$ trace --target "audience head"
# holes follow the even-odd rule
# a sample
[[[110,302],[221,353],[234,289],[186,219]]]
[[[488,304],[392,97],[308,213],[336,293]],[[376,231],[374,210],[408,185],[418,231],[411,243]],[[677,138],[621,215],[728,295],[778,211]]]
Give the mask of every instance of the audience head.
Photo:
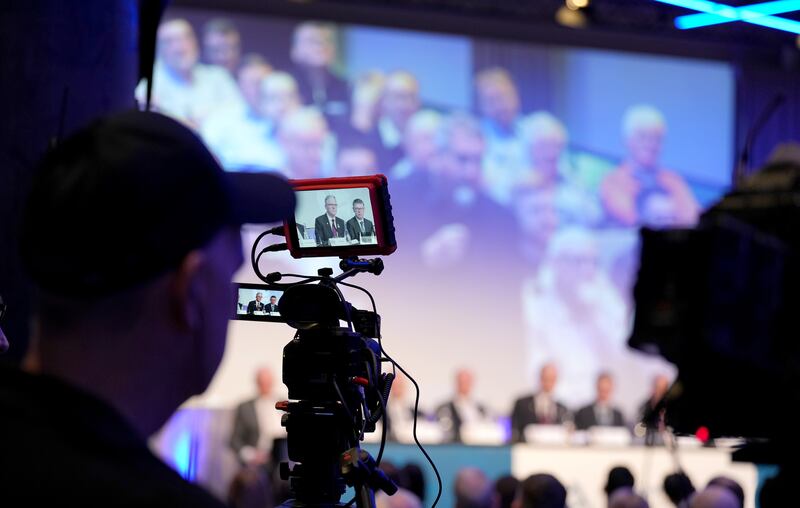
[[[328,134],[328,127],[324,117],[317,109],[310,107],[303,107],[288,114],[279,125],[278,139],[285,153],[287,173],[293,178],[314,178],[320,176],[325,140]]]
[[[291,56],[294,63],[308,68],[323,69],[328,68],[334,61],[336,57],[335,29],[332,25],[319,22],[305,22],[298,25],[294,32],[292,41]]]
[[[695,489],[689,477],[685,474],[681,472],[676,472],[665,477],[663,485],[663,489],[673,504],[677,506],[682,502],[687,500],[695,491]]]
[[[712,485],[701,491],[696,493],[691,496],[689,502],[689,508],[741,508],[742,505],[732,491],[725,487]]]
[[[643,169],[656,170],[658,165],[664,136],[666,130],[666,122],[661,112],[653,106],[647,105],[636,105],[627,109],[623,118],[623,136],[627,147],[630,160],[636,169]]]
[[[297,110],[300,106],[301,102],[296,81],[290,74],[280,71],[276,71],[268,74],[260,83],[260,109],[262,116],[272,121],[277,125],[289,114]]]
[[[609,497],[608,508],[649,508],[647,501],[641,496],[637,494],[629,487],[623,487],[614,491]]]
[[[417,465],[413,463],[409,463],[402,468],[403,486],[416,495],[420,501],[424,501],[425,495],[425,477],[421,468]]]
[[[621,466],[616,466],[609,471],[608,478],[604,490],[608,497],[619,488],[624,488],[633,489],[634,485],[634,478],[632,473],[627,467]]]
[[[241,37],[239,31],[234,22],[226,18],[213,18],[204,25],[202,38],[204,58],[208,63],[220,66],[232,73],[236,72],[239,65],[241,54]]]
[[[266,367],[260,367],[256,373],[256,383],[259,395],[263,397],[271,395],[274,387],[274,377],[271,370]]]
[[[540,181],[540,185],[551,185],[556,183],[557,173],[560,160],[567,143],[567,132],[564,124],[549,112],[540,111],[528,115],[522,122],[522,138],[526,144],[528,158],[535,173],[534,178]]]
[[[354,145],[341,146],[337,156],[337,175],[342,176],[357,176],[372,175],[378,173],[378,165],[377,158],[373,150],[365,145]]]
[[[199,50],[196,35],[190,23],[184,19],[171,19],[161,23],[157,32],[157,40],[158,56],[168,70],[179,77],[187,78],[199,60]]]
[[[743,507],[745,500],[744,490],[740,484],[732,478],[724,476],[717,476],[708,481],[707,487],[712,486],[716,486],[725,488],[731,491],[735,495],[739,502],[739,508]]]
[[[509,72],[503,68],[495,67],[480,71],[475,78],[478,103],[478,108],[482,116],[495,122],[502,127],[510,129],[520,112],[520,98],[515,84]]]
[[[506,475],[497,479],[494,484],[494,491],[493,508],[511,508],[518,490],[520,483],[514,476]]]
[[[554,392],[558,376],[558,371],[555,363],[547,363],[540,368],[540,390],[545,393],[551,394]]]
[[[440,131],[440,136],[438,141],[439,149],[436,166],[436,172],[452,182],[466,182],[476,185],[480,182],[485,148],[485,142],[479,124],[471,115],[464,113],[454,113],[445,120]]]
[[[558,479],[549,474],[534,474],[521,482],[517,498],[514,504],[516,508],[564,508],[566,504],[567,492],[565,488]]]
[[[227,311],[236,301],[229,282],[243,261],[239,225],[246,222],[272,222],[289,216],[294,206],[294,195],[288,183],[270,174],[226,174],[199,138],[183,125],[161,114],[132,111],[102,118],[62,142],[44,158],[34,179],[23,218],[20,246],[27,273],[40,290],[35,319],[36,334],[28,361],[31,370],[53,374],[110,401],[143,437],[153,433],[185,399],[205,391],[222,358],[228,324]],[[52,230],[52,217],[59,217],[60,228]],[[193,222],[179,218],[192,209]],[[109,382],[96,383],[101,377]]]
[[[412,115],[418,111],[420,106],[419,89],[419,85],[415,76],[406,71],[395,71],[387,76],[383,88],[383,94],[381,100],[381,116],[388,119],[397,127],[403,131]]]
[[[597,376],[596,391],[597,401],[603,403],[610,403],[613,394],[614,384],[613,377],[610,372],[602,372]]]
[[[526,240],[535,242],[540,245],[542,255],[546,246],[561,224],[561,217],[558,210],[557,198],[555,189],[551,187],[542,188],[529,186],[517,187],[514,193],[513,206],[518,225]]]
[[[260,114],[262,95],[261,89],[263,80],[272,72],[272,68],[264,58],[257,54],[250,53],[244,56],[241,64],[236,72],[237,81],[241,94],[252,111]]]
[[[492,485],[488,478],[483,471],[478,468],[472,467],[466,467],[459,470],[456,476],[454,484],[455,494],[455,508],[491,508],[492,498]]]
[[[474,374],[470,369],[463,368],[456,371],[456,391],[458,396],[465,397],[470,397],[474,384]]]
[[[437,152],[437,141],[442,123],[442,118],[440,114],[432,110],[420,110],[411,117],[406,125],[403,142],[404,151],[406,156],[414,168],[425,170],[429,169],[431,163]]]
[[[398,488],[397,492],[391,496],[386,495],[383,491],[376,493],[375,498],[375,502],[376,508],[422,508],[422,504],[419,498],[412,492],[404,488]]]
[[[386,77],[381,71],[376,70],[372,70],[358,76],[353,85],[353,89],[351,101],[351,124],[357,131],[366,132],[372,129],[379,113],[379,106]]]
[[[6,313],[7,307],[1,295],[0,296],[0,354],[6,352],[9,348],[9,342],[2,329],[2,324],[4,317]]]

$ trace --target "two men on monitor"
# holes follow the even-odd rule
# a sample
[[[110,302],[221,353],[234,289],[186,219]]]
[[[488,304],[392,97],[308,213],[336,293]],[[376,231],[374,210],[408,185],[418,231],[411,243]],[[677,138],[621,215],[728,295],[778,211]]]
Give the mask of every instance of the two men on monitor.
[[[354,216],[346,222],[337,216],[338,208],[336,197],[332,195],[327,195],[324,201],[326,213],[315,219],[315,237],[318,246],[330,245],[332,239],[341,238],[351,242],[355,240],[360,242],[363,237],[371,237],[375,235],[374,223],[364,217],[365,211],[365,205],[362,199],[354,199],[353,204]]]

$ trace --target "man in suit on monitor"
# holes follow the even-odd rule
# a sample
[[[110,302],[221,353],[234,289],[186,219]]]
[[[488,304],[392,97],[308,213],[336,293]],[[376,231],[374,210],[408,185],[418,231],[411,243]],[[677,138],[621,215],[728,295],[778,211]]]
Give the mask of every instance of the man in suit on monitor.
[[[277,297],[273,295],[274,296],[271,296],[269,300],[269,304],[266,305],[266,307],[265,311],[269,313],[275,313],[279,312],[277,302]]]
[[[265,305],[262,301],[263,295],[260,291],[256,295],[255,300],[249,302],[247,309],[247,314],[254,314],[255,310],[260,312],[264,311]]]
[[[335,196],[327,195],[324,201],[326,213],[320,216],[315,219],[315,237],[318,246],[328,246],[331,238],[344,238],[346,233],[345,223],[343,219],[336,217],[337,211],[337,202]]]
[[[353,202],[353,207],[354,217],[348,220],[346,224],[347,233],[351,239],[361,239],[361,237],[370,237],[375,235],[375,231],[373,223],[364,217],[365,211],[365,203],[360,199],[355,199]]]

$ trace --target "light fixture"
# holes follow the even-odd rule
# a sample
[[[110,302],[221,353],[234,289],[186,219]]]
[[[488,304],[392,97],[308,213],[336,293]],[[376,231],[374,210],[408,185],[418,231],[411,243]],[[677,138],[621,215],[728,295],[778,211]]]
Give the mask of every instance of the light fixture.
[[[790,0],[782,0],[778,2],[765,2],[748,6],[735,7],[705,0],[655,0],[655,1],[694,10],[709,16],[709,18],[694,18],[683,16],[675,19],[675,26],[681,29],[687,29],[728,22],[739,21],[781,30],[793,33],[800,34],[800,22],[770,15],[769,10],[782,9],[781,13],[800,10],[800,6],[794,6],[788,10]],[[702,23],[703,19],[717,21],[714,23]],[[774,4],[783,4],[779,8]]]

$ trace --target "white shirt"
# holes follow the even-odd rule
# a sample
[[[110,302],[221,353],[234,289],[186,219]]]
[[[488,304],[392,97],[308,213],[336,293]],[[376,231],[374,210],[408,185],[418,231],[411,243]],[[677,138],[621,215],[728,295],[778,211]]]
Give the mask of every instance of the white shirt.
[[[253,113],[249,108],[243,104],[237,107],[214,110],[204,122],[200,131],[203,139],[211,150],[219,159],[225,169],[232,171],[243,169],[258,169],[278,171],[285,165],[285,158],[282,150],[274,136],[274,125],[268,120]]]

